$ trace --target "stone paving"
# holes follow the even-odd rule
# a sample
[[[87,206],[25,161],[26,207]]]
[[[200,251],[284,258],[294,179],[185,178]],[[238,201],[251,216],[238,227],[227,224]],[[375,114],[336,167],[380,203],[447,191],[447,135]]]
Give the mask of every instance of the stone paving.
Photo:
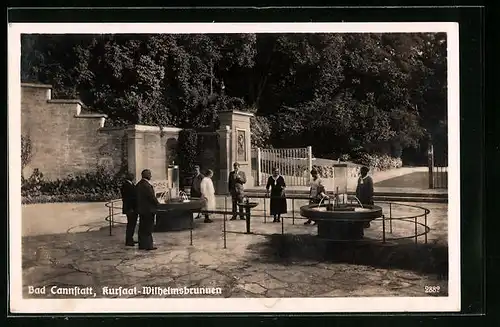
[[[303,225],[301,220],[286,219],[284,224],[264,222],[262,217],[252,218],[252,230],[254,235],[227,233],[225,249],[223,234],[224,226],[222,216],[213,216],[214,223],[206,224],[197,219],[193,232],[193,246],[190,245],[190,231],[155,233],[154,238],[158,250],[146,252],[124,246],[124,226],[116,224],[110,237],[107,223],[102,220],[108,212],[103,204],[62,204],[57,211],[59,216],[57,232],[50,233],[34,233],[39,226],[39,215],[55,204],[29,205],[23,208],[23,231],[22,250],[24,297],[37,296],[28,294],[28,286],[92,286],[97,292],[97,297],[102,297],[101,290],[103,286],[114,287],[150,286],[165,287],[222,287],[221,297],[317,297],[372,296],[447,296],[447,204],[419,204],[430,209],[428,223],[432,229],[428,236],[428,245],[421,236],[417,245],[411,240],[392,241],[385,244],[377,241],[369,241],[355,245],[332,245],[316,240],[316,227]],[[393,222],[392,237],[410,235],[413,231],[413,223]],[[367,240],[381,238],[381,223],[372,221],[372,227],[366,231]],[[227,221],[226,230],[244,232],[245,221]],[[393,209],[393,215],[413,214],[419,209]],[[440,294],[425,294],[424,286],[440,286]],[[70,213],[67,221],[62,206]],[[75,224],[77,215],[81,217],[79,224]],[[287,235],[281,236],[282,227]]]

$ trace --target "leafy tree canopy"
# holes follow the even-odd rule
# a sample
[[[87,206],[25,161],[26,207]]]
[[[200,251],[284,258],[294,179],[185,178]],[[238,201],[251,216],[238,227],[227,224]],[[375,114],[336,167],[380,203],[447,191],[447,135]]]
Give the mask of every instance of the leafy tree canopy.
[[[430,137],[445,148],[447,104],[446,35],[442,33],[332,34],[286,34],[104,35],[22,35],[22,82],[38,82],[52,84],[57,97],[79,97],[93,110],[108,114],[113,125],[147,124],[188,128],[217,127],[217,112],[229,109],[250,110],[258,116],[252,121],[254,145],[282,147],[312,145],[316,156],[336,156],[361,150],[400,156],[403,148],[416,147]]]

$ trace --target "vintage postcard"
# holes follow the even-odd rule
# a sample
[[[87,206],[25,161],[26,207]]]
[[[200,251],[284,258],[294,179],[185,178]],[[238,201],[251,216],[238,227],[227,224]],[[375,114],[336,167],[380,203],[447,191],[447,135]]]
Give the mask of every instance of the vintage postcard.
[[[12,313],[155,313],[406,312],[460,311],[459,43],[457,23],[342,23],[10,24],[8,34],[9,204],[9,271],[10,309]]]

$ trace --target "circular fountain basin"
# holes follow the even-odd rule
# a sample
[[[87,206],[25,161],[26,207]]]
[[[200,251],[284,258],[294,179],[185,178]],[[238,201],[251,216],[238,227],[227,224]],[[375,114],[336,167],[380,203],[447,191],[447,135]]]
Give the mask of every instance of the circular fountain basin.
[[[316,203],[300,207],[301,215],[316,222],[318,227],[318,237],[334,241],[336,240],[340,241],[357,240],[362,239],[364,235],[364,227],[369,226],[369,222],[382,216],[382,208],[374,205],[366,205],[362,207],[354,204],[341,205],[337,207],[326,204],[319,206]]]
[[[202,209],[204,204],[203,200],[196,198],[192,198],[188,200],[184,200],[180,198],[168,199],[165,203],[159,203],[156,219],[155,230],[156,232],[179,231],[194,228],[193,219],[193,213]]]

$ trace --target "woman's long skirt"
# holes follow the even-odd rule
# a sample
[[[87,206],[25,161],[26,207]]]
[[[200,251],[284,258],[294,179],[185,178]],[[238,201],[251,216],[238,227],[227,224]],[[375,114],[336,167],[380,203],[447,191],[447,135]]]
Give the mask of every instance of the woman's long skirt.
[[[287,205],[286,198],[281,196],[281,191],[279,192],[272,192],[271,194],[270,207],[270,214],[273,215],[278,215],[282,214],[287,213]]]

